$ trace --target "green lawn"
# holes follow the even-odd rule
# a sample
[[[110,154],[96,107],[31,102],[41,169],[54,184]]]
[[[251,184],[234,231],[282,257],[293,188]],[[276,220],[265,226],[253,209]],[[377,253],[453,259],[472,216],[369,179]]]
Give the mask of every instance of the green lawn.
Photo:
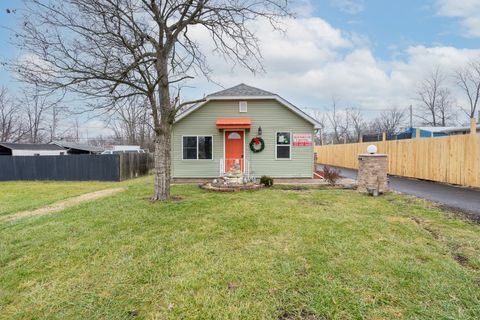
[[[148,201],[152,186],[150,177],[131,181],[126,192],[75,207],[53,215],[0,224],[0,318],[9,319],[352,319],[480,319],[480,226],[462,221],[419,200],[392,194],[378,198],[367,197],[348,190],[284,190],[274,189],[230,194],[205,192],[194,186],[173,186],[173,193],[183,200],[153,204]]]
[[[57,182],[43,181],[33,182],[20,181],[16,182],[0,182],[0,216],[16,212],[34,209],[45,206],[54,202],[85,193],[107,188],[112,186],[113,182]]]

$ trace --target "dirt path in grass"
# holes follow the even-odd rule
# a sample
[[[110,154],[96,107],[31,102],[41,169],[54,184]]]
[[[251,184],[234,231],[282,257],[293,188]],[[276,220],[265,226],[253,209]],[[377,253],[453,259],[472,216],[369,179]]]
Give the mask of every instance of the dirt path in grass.
[[[52,204],[44,207],[29,211],[25,211],[19,212],[2,217],[0,217],[0,221],[12,221],[20,219],[25,218],[44,215],[57,212],[70,207],[77,205],[81,203],[98,199],[106,197],[120,192],[125,191],[125,188],[112,188],[88,193],[84,194],[61,201]]]

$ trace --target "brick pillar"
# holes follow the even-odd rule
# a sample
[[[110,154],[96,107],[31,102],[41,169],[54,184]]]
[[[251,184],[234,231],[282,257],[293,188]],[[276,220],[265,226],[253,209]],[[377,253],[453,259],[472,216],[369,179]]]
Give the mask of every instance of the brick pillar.
[[[361,154],[358,158],[358,186],[357,191],[367,193],[371,190],[378,190],[378,194],[380,194],[388,191],[388,180],[387,176],[388,164],[388,159],[386,154]]]

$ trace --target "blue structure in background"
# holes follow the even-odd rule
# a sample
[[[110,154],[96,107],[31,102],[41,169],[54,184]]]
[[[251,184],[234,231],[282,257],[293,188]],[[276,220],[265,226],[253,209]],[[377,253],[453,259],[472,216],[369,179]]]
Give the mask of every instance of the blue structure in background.
[[[465,126],[463,127],[418,127],[420,131],[420,138],[441,137],[445,136],[454,135],[468,134],[470,131],[470,127]],[[385,140],[395,140],[412,139],[416,138],[416,133],[417,127],[413,127],[395,135],[387,135]],[[377,132],[372,134],[364,134],[362,137],[364,142],[373,142],[382,141],[382,133]],[[480,124],[477,124],[477,133],[480,133]]]
[[[445,130],[445,128],[440,127],[424,128],[420,127],[420,137],[424,138],[429,137],[430,137],[448,136],[449,135],[441,130]],[[400,136],[405,135],[403,134],[407,135],[412,138],[416,138],[416,128],[410,128],[405,131],[397,135],[399,137],[396,139],[409,139],[407,138],[401,138]]]

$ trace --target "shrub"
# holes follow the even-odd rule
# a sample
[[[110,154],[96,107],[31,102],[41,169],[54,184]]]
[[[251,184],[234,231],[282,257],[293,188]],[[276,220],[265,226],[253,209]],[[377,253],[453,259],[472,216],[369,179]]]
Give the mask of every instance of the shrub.
[[[266,187],[271,187],[273,184],[273,178],[268,176],[262,176],[260,179],[260,183],[264,185]]]
[[[325,180],[331,185],[335,185],[337,181],[341,178],[340,171],[340,170],[326,166],[324,166],[323,169],[323,175]]]

